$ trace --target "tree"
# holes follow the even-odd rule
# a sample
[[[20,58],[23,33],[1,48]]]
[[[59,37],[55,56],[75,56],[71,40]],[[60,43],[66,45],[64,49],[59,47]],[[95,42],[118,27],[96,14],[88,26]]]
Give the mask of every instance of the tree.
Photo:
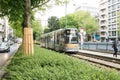
[[[71,14],[66,15],[67,17],[67,27],[74,27],[79,29],[80,28],[84,28],[85,29],[87,33],[94,32],[96,32],[98,29],[98,24],[96,19],[89,14],[91,13],[84,11],[79,11],[75,12]],[[65,28],[65,17],[61,17],[60,20],[60,24],[62,28]]]
[[[67,17],[67,26],[65,26],[66,22],[65,21],[66,17],[61,17],[60,20],[60,24],[61,28],[69,27],[76,28],[79,30],[80,28],[84,28],[84,29],[89,37],[90,34],[90,37],[93,33],[97,32],[98,28],[98,23],[96,19],[89,14],[91,13],[84,11],[77,11],[71,14],[66,15]]]
[[[120,41],[120,10],[118,13],[118,17],[119,15],[117,22],[118,20],[118,24],[119,26],[117,32],[118,30],[118,38]]]
[[[9,18],[9,20],[14,21],[21,19],[20,20],[24,22],[22,22],[23,30],[23,52],[25,55],[29,55],[33,54],[34,50],[33,49],[33,38],[32,33],[33,35],[31,25],[31,18],[32,10],[36,9],[36,8],[44,6],[42,5],[47,5],[45,4],[51,1],[49,0],[0,0],[0,16],[6,16],[6,14]],[[57,4],[64,2],[63,0],[55,0],[53,1]],[[28,38],[28,42],[27,40]]]
[[[40,21],[36,20],[32,20],[32,23],[33,33],[36,33],[36,38],[35,36],[36,40],[39,40],[40,36],[43,32],[43,29]],[[33,35],[33,37],[34,37],[34,36]]]
[[[73,14],[69,14],[67,15],[63,17],[61,17],[59,21],[60,23],[60,27],[63,28],[77,28],[77,26],[78,26],[76,21],[78,20],[74,17],[74,12]],[[67,27],[66,24],[66,16],[67,16]]]
[[[50,16],[52,17],[48,18],[48,27],[50,28],[50,32],[51,31],[55,30],[60,29],[59,18],[58,18],[55,16]]]
[[[11,20],[10,25],[13,29],[14,31],[14,35],[18,37],[22,37],[22,27],[21,23],[22,25],[21,21],[15,21],[17,22],[12,21]]]

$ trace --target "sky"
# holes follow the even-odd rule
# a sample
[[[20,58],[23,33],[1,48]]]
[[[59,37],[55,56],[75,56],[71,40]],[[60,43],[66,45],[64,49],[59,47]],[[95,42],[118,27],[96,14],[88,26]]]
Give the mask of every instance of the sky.
[[[61,6],[57,6],[47,11],[46,10],[46,14],[41,16],[39,16],[38,17],[39,13],[36,13],[35,17],[39,18],[40,17],[42,20],[42,24],[43,26],[47,24],[47,19],[51,16],[57,16],[59,18],[66,15],[66,14],[73,13],[78,6],[83,5],[87,5],[92,7],[99,8],[99,1],[101,0],[70,0],[69,4],[67,4],[67,8],[65,5]]]

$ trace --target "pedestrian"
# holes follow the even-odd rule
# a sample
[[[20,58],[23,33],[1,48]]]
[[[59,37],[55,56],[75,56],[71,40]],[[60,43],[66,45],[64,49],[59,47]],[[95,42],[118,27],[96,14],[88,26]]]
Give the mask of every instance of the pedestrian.
[[[116,40],[118,39],[114,40],[112,46],[114,50],[113,56],[114,58],[114,56],[117,57],[118,47],[117,49],[118,40]]]

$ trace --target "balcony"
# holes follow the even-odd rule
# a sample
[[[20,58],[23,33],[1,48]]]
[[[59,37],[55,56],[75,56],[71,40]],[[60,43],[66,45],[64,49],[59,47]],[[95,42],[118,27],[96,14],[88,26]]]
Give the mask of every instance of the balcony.
[[[101,5],[103,6],[100,6],[100,10],[106,10],[107,8],[107,6],[103,5],[105,6]]]
[[[100,32],[105,32],[106,33],[107,32],[106,29],[100,29]]]
[[[107,35],[106,31],[105,33],[101,33],[100,36],[101,37],[106,37]]]
[[[107,27],[107,23],[102,23],[101,22],[100,27],[104,27],[102,28]]]

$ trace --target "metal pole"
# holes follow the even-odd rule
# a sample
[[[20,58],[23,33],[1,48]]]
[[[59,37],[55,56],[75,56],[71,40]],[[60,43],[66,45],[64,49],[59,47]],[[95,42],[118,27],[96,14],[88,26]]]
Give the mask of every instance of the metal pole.
[[[66,0],[65,5],[65,20],[66,18],[65,28],[67,28],[67,0]]]

